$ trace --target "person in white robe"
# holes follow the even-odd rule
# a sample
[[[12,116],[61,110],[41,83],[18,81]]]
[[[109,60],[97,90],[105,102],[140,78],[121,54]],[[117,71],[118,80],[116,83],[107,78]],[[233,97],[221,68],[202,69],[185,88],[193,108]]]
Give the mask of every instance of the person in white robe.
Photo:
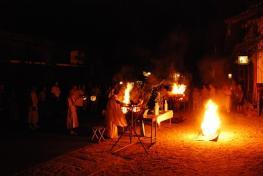
[[[29,108],[28,119],[29,127],[32,129],[37,129],[38,127],[39,114],[38,113],[38,98],[35,88],[32,88],[31,92],[30,93],[30,103]]]
[[[114,93],[114,95],[112,95],[108,101],[107,106],[106,104],[106,109],[105,113],[106,119],[107,128],[106,133],[107,137],[111,138],[111,139],[119,137],[118,136],[118,126],[123,127],[127,126],[127,122],[125,117],[121,109],[121,103],[118,99],[117,92],[116,90]]]
[[[77,107],[76,103],[78,98],[77,93],[74,91],[78,91],[76,89],[72,89],[70,92],[70,93],[67,100],[68,101],[68,105],[67,120],[67,128],[69,131],[71,135],[77,135],[76,131],[75,131],[79,126],[78,116],[77,111]]]

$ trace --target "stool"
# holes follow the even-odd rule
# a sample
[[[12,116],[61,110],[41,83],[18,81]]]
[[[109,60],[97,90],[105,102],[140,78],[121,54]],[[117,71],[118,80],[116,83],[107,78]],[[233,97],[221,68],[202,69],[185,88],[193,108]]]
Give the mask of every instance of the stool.
[[[94,141],[96,139],[98,143],[102,140],[105,140],[104,135],[105,129],[106,131],[105,127],[99,126],[94,126],[96,127],[92,127],[93,134],[91,140]]]

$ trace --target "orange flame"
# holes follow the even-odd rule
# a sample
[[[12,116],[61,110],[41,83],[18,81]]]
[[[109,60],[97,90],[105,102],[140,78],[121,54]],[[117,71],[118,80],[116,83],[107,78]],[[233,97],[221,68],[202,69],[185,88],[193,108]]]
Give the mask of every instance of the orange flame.
[[[204,115],[204,119],[201,125],[202,132],[205,137],[210,140],[211,140],[215,139],[218,135],[219,130],[220,126],[220,121],[219,116],[217,112],[217,110],[218,106],[210,99],[206,104],[205,106],[206,110]]]
[[[130,104],[130,93],[133,87],[133,83],[129,83],[128,81],[124,94],[124,96],[123,103],[127,105],[128,104]],[[127,108],[125,107],[122,108],[123,113],[127,113]]]
[[[174,83],[172,89],[171,93],[174,94],[183,95],[186,89],[186,85],[182,84],[180,84]]]
[[[132,89],[133,88],[133,84],[128,82],[124,93],[124,98],[123,103],[128,104],[130,103],[130,92]]]

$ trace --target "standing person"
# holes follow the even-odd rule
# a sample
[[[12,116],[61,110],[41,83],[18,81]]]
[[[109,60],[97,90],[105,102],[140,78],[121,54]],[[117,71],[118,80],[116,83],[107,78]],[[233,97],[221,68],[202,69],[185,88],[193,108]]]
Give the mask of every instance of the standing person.
[[[200,95],[201,97],[200,92],[198,89],[199,88],[194,88],[192,96],[193,100],[193,111],[198,111],[196,110],[200,109],[200,100],[201,99]]]
[[[45,87],[43,87],[39,93],[39,99],[41,102],[45,102],[47,97],[47,88]]]
[[[47,89],[44,85],[39,93],[38,98],[39,96],[39,110],[40,122],[41,127],[43,125],[41,124],[46,125],[47,123],[47,110],[48,112],[47,103]]]
[[[90,101],[91,99],[89,106],[90,104],[90,109],[92,114],[96,114],[98,111],[98,105],[100,94],[100,89],[98,85],[96,86],[93,88],[92,88],[91,92],[91,96],[93,96],[93,100],[90,96]]]
[[[51,87],[51,94],[53,97],[54,98],[58,101],[60,97],[61,92],[60,88],[58,84],[58,82],[54,82],[56,83]]]
[[[231,87],[227,85],[226,84],[223,88],[223,91],[226,102],[225,101],[225,106],[227,113],[230,113],[231,107],[231,95],[232,97],[231,93],[232,95]]]
[[[158,105],[159,103],[160,96],[159,87],[154,87],[152,90],[151,95],[147,104],[148,108],[152,111],[154,111],[155,104],[157,101]]]
[[[236,92],[237,88],[236,82],[233,82],[231,85],[231,110],[234,112],[236,112],[237,108],[237,98],[238,100],[237,96],[238,98],[237,94],[237,90]]]
[[[77,110],[76,102],[78,97],[77,98],[76,90],[77,92],[77,88],[75,85],[70,91],[67,101],[68,101],[68,105],[67,120],[67,128],[69,131],[71,135],[77,135],[76,131],[74,130],[79,127],[79,123],[78,119]]]
[[[106,131],[107,137],[108,137],[112,139],[118,137],[118,126],[124,127],[127,126],[127,122],[123,113],[121,110],[121,104],[119,100],[118,102],[118,95],[119,91],[116,90],[118,89],[114,89],[114,95],[111,96],[106,106],[105,117],[106,115],[107,133]]]
[[[6,117],[7,115],[7,94],[5,85],[0,83],[0,114],[2,117]]]
[[[244,99],[244,94],[242,88],[243,87],[239,84],[238,83],[236,90],[237,105],[236,109],[237,107],[237,112],[241,112],[242,110]]]
[[[18,104],[17,95],[14,89],[15,88],[11,88],[11,90],[10,90],[7,102],[8,106],[7,105],[10,119],[11,122],[18,122],[19,118],[18,120],[19,116],[19,109]]]
[[[35,129],[39,128],[38,127],[39,114],[38,113],[38,98],[35,87],[34,86],[31,90],[30,95],[30,103],[29,108],[28,119],[29,127],[34,130]]]
[[[51,105],[50,103],[51,119],[49,120],[51,120],[53,124],[60,124],[60,119],[63,118],[62,111],[62,107],[63,105],[61,99],[61,90],[59,86],[58,82],[54,82],[56,83],[51,87],[50,93],[51,93],[50,101]]]

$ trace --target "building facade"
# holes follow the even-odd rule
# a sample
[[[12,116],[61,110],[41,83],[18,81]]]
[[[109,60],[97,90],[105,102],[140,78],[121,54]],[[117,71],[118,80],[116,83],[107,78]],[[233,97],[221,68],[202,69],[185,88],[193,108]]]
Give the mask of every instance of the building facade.
[[[226,49],[232,58],[235,62],[236,74],[237,81],[241,82],[245,91],[246,97],[251,103],[256,103],[258,98],[258,85],[263,84],[263,3],[259,3],[252,6],[245,11],[237,15],[232,17],[225,20],[227,26],[226,35]]]

